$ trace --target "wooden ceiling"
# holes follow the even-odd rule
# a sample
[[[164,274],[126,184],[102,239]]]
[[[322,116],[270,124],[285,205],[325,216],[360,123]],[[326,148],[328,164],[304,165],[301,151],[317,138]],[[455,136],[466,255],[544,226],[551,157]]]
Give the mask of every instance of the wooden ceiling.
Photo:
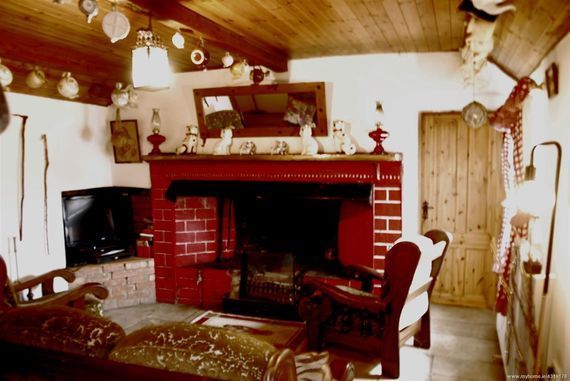
[[[72,0],[65,4],[57,4],[52,0],[1,0],[0,5],[0,59],[13,71],[15,78],[10,91],[60,98],[55,85],[64,71],[71,71],[81,85],[80,96],[77,101],[105,105],[110,103],[109,95],[116,81],[130,82],[131,50],[136,41],[136,29],[148,26],[148,12],[152,14],[154,31],[158,33],[169,48],[170,62],[175,73],[199,70],[190,62],[190,51],[198,46],[200,37],[211,55],[209,70],[222,67],[221,58],[227,50],[237,59],[246,58],[250,64],[262,64],[276,71],[286,71],[288,59],[352,54],[457,51],[463,46],[468,15],[458,10],[459,0],[178,0],[115,0],[118,9],[127,16],[131,24],[131,31],[126,38],[113,44],[102,31],[101,20],[112,8],[112,0],[98,0],[99,13],[89,25],[77,6],[78,0]],[[514,0],[518,11],[503,14],[498,18],[495,33],[495,48],[489,58],[512,77],[519,78],[531,73],[543,57],[570,31],[570,0]],[[25,75],[36,64],[47,73],[48,84],[39,89],[30,89],[25,84]],[[186,39],[186,48],[180,51],[171,45],[170,38],[177,28],[181,28]]]

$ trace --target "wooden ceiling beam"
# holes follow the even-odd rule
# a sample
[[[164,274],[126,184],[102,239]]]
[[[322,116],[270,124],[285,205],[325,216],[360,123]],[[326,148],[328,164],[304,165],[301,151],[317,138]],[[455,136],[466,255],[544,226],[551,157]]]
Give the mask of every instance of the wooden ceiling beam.
[[[167,23],[173,21],[180,24],[184,27],[194,30],[197,35],[202,35],[204,39],[215,45],[233,53],[242,56],[247,59],[250,63],[263,65],[277,72],[282,72],[287,71],[288,54],[284,50],[262,42],[249,39],[222,26],[191,10],[174,0],[129,0],[134,4],[149,11],[153,16],[163,23]]]
[[[113,87],[100,81],[95,78],[90,78],[83,75],[72,74],[77,79],[79,86],[79,92],[78,97],[71,99],[63,97],[57,90],[58,81],[61,79],[60,70],[55,70],[47,68],[43,65],[46,81],[42,87],[35,89],[28,87],[26,83],[26,78],[32,66],[28,63],[6,58],[2,58],[2,64],[6,65],[12,71],[14,79],[9,87],[9,91],[11,92],[69,101],[91,104],[102,106],[107,106],[111,104],[111,99],[110,97]]]

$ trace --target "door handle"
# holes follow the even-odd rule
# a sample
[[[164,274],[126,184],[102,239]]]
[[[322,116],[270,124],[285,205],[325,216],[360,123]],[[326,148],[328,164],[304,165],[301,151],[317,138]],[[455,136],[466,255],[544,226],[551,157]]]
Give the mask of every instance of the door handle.
[[[427,220],[428,218],[428,210],[431,209],[435,208],[431,206],[430,207],[428,202],[424,200],[422,204],[422,218],[423,220]]]

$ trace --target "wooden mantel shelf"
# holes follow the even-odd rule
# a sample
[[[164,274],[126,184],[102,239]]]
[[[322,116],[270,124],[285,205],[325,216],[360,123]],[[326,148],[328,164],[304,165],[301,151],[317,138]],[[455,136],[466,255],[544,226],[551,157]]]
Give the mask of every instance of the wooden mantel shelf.
[[[345,162],[349,161],[370,162],[393,161],[401,162],[403,157],[401,153],[388,153],[380,155],[366,154],[345,155],[343,154],[320,154],[312,156],[304,155],[271,155],[267,154],[251,155],[214,155],[210,154],[180,155],[166,153],[157,155],[144,155],[142,159],[148,162],[157,161],[169,161],[173,160],[182,161],[243,161],[247,162],[256,161],[272,161],[289,162],[293,161],[314,162],[321,162],[334,161]]]
[[[206,181],[250,181],[326,183],[357,183],[382,184],[386,186],[399,185],[401,181],[402,167],[402,153],[389,153],[381,155],[361,154],[352,155],[330,154],[321,154],[312,156],[304,155],[216,155],[208,154],[186,155],[171,154],[145,155],[143,159],[149,163],[153,186],[159,185],[165,189],[175,180]]]

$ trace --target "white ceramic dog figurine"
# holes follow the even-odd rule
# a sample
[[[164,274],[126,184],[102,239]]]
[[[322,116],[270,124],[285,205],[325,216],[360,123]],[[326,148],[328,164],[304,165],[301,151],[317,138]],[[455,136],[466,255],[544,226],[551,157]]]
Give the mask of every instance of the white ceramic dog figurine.
[[[312,137],[312,129],[316,125],[313,123],[309,123],[304,125],[300,127],[300,134],[302,142],[302,148],[301,155],[316,155],[318,152],[318,144],[315,138]]]
[[[217,142],[214,147],[213,154],[216,155],[230,155],[230,147],[232,143],[233,132],[232,131],[234,127],[232,125],[221,130],[220,138],[221,136],[221,141]]]
[[[176,155],[185,154],[197,154],[198,139],[199,141],[198,131],[198,127],[194,125],[190,125],[186,127],[187,129],[186,134],[181,144],[176,149]]]
[[[256,147],[254,142],[250,140],[241,143],[239,150],[239,154],[242,155],[255,155],[256,151]]]
[[[273,155],[287,155],[289,152],[289,148],[288,143],[281,139],[277,139],[273,144],[270,149],[270,153]]]
[[[351,155],[356,152],[356,148],[355,144],[352,144],[351,140],[347,132],[347,126],[351,125],[347,121],[337,120],[333,122],[333,138],[336,152],[343,152],[347,155]]]

